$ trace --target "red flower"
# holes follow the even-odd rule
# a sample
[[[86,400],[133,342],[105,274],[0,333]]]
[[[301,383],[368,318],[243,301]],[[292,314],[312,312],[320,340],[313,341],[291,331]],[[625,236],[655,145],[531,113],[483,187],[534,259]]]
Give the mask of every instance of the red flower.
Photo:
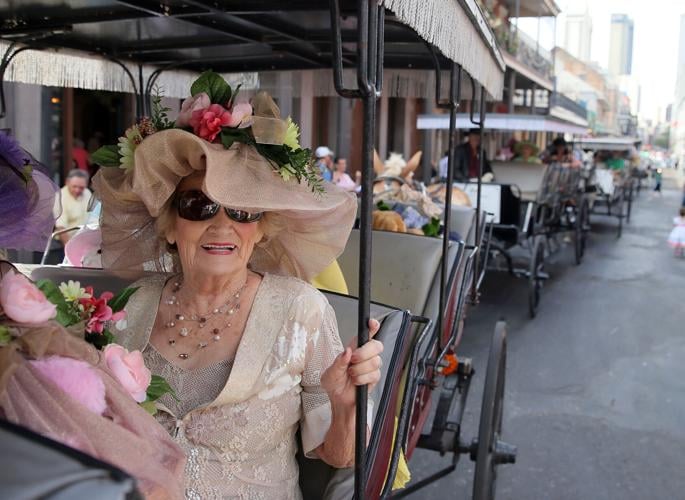
[[[110,321],[115,322],[125,318],[126,315],[124,311],[113,313],[112,309],[106,303],[113,298],[112,292],[103,292],[99,298],[95,298],[92,287],[86,287],[86,292],[90,294],[90,298],[79,300],[80,305],[82,305],[87,318],[86,333],[95,333],[102,334],[104,329],[105,322]]]
[[[194,111],[189,121],[190,124],[193,128],[194,133],[200,137],[212,143],[223,126],[228,126],[232,119],[231,113],[226,109],[220,105],[216,104],[212,104],[207,108]]]

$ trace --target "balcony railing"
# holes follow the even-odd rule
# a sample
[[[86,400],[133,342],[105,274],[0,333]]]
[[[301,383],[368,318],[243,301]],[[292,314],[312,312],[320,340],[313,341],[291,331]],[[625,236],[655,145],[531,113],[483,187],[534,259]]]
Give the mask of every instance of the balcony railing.
[[[583,106],[566,96],[558,92],[554,92],[551,96],[550,101],[550,108],[557,106],[569,111],[584,119],[588,119],[588,112],[585,106]]]
[[[541,47],[529,36],[509,24],[503,24],[495,30],[499,45],[520,62],[547,79],[552,79],[553,73],[553,66],[551,53]]]

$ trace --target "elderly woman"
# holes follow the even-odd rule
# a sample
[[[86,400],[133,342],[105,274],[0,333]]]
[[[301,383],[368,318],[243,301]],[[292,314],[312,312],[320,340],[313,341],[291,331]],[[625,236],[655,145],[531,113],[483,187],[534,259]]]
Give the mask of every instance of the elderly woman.
[[[327,183],[324,187],[308,174],[310,157],[297,164],[299,147],[269,96],[260,93],[253,101],[254,115],[242,103],[219,109],[211,95],[196,95],[185,103],[176,127],[151,134],[136,147],[131,169],[103,168],[95,179],[96,191],[102,202],[102,256],[105,267],[122,269],[173,268],[174,274],[159,274],[139,281],[127,308],[129,322],[117,340],[130,349],[141,349],[152,372],[167,378],[178,398],[162,397],[157,417],[187,454],[186,498],[242,498],[299,499],[296,434],[299,429],[303,452],[336,467],[351,466],[354,457],[355,387],[364,384],[374,385],[380,379],[380,342],[373,340],[361,348],[342,346],[333,310],[322,293],[305,283],[340,255],[353,224],[356,207],[355,197]],[[233,115],[214,136],[211,120],[225,112]],[[278,163],[283,150],[291,163]],[[370,327],[374,334],[379,324],[373,321]]]

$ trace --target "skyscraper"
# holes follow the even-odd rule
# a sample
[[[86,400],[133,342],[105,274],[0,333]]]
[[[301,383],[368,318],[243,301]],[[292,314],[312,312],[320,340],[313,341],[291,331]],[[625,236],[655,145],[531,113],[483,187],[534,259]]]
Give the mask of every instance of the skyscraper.
[[[566,15],[564,42],[564,49],[574,56],[582,61],[589,62],[591,57],[592,21],[586,6],[585,12],[579,13],[570,13]]]
[[[611,18],[610,48],[609,61],[609,72],[613,75],[631,75],[634,23],[626,14],[613,14]]]

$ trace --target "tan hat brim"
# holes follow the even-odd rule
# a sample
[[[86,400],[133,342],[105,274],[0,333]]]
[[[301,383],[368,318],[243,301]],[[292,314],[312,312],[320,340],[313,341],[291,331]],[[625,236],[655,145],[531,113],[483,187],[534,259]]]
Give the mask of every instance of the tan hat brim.
[[[122,171],[103,174],[96,185],[103,203],[103,263],[113,265],[112,250],[117,247],[123,250],[122,239],[134,229],[111,228],[119,235],[117,242],[108,242],[105,233],[105,222],[117,222],[116,214],[108,214],[108,205],[116,210],[132,211],[134,200],[130,199],[125,203],[107,202],[121,190],[129,190],[145,208],[151,221],[158,216],[183,178],[197,171],[205,171],[203,190],[211,199],[224,206],[254,212],[269,212],[271,217],[277,220],[275,226],[285,228],[256,246],[250,263],[254,270],[295,276],[308,280],[317,274],[338,257],[344,248],[355,218],[357,204],[354,196],[326,182],[324,193],[315,195],[308,186],[293,179],[285,181],[253,147],[237,143],[227,150],[220,144],[212,144],[188,132],[176,128],[154,134],[143,141],[135,151],[135,167],[125,176],[131,179],[115,181]],[[142,222],[139,215],[135,220],[119,220],[118,225]],[[130,260],[117,258],[118,268]],[[153,255],[152,260],[161,259],[160,255]],[[139,241],[151,236],[137,236]]]

